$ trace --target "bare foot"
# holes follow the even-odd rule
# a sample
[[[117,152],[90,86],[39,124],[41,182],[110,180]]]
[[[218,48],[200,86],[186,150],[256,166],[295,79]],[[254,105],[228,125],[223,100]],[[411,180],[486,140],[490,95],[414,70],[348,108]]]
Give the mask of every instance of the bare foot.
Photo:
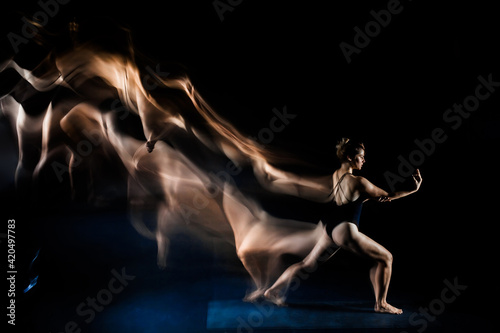
[[[279,295],[279,292],[275,291],[271,291],[271,289],[269,289],[265,291],[264,296],[266,300],[278,306],[282,307],[287,306],[285,302],[285,297]]]
[[[253,303],[258,302],[260,298],[264,297],[264,289],[258,289],[246,295],[243,299],[244,302],[248,302]]]
[[[385,304],[376,304],[374,308],[375,312],[381,313],[396,314],[398,315],[403,313],[402,309],[397,308],[387,303],[383,303]]]

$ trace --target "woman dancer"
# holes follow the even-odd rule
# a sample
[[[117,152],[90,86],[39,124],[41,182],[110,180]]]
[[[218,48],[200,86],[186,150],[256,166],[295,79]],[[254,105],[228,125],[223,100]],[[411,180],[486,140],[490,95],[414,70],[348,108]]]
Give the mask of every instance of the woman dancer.
[[[392,269],[392,254],[382,246],[362,233],[358,229],[360,215],[363,202],[370,199],[374,199],[383,202],[395,200],[416,192],[420,187],[423,180],[418,169],[413,176],[414,186],[412,190],[390,193],[374,185],[365,178],[353,175],[353,170],[361,170],[365,162],[365,146],[360,142],[355,142],[344,138],[337,145],[337,155],[341,162],[341,166],[328,179],[322,178],[309,178],[299,177],[290,173],[277,170],[267,164],[260,166],[261,175],[260,179],[266,179],[265,184],[270,189],[315,200],[329,203],[329,213],[321,219],[326,226],[326,232],[306,258],[298,263],[291,265],[265,293],[265,298],[278,305],[284,305],[285,294],[293,278],[303,269],[310,271],[316,266],[322,253],[331,246],[337,246],[351,251],[359,255],[373,259],[374,265],[370,270],[370,278],[375,294],[375,302],[374,311],[382,313],[401,314],[402,310],[391,305],[386,301]]]

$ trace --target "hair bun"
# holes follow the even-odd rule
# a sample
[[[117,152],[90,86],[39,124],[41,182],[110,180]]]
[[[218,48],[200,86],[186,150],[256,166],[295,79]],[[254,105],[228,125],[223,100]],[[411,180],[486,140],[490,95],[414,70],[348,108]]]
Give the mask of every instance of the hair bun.
[[[337,157],[338,157],[340,161],[342,161],[346,160],[348,156],[353,157],[360,151],[358,150],[365,150],[364,144],[358,141],[353,141],[348,138],[343,138],[337,143],[336,147],[337,151]]]
[[[345,155],[346,146],[347,144],[350,140],[349,138],[342,138],[341,140],[337,142],[336,148],[337,152],[337,157],[341,160],[343,160],[343,158]]]

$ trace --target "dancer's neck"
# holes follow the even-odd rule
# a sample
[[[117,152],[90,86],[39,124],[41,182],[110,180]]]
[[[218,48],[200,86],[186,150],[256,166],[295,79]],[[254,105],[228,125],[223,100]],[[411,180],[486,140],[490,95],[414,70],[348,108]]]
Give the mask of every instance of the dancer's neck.
[[[339,167],[339,171],[340,175],[342,175],[346,173],[348,173],[352,174],[353,170],[352,166],[351,165],[348,161],[342,163],[340,169]]]

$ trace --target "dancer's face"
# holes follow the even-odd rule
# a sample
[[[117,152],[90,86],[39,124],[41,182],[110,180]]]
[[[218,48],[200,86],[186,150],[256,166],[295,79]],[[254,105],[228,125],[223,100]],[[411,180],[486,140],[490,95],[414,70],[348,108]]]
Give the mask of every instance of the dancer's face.
[[[357,154],[351,160],[351,166],[354,168],[352,169],[361,170],[365,162],[365,154],[364,150],[359,150]]]

